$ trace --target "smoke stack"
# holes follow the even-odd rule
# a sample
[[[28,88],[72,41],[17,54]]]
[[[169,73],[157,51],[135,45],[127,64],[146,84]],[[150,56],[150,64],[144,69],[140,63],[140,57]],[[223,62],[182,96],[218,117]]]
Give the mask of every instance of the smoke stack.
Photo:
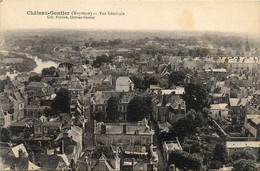
[[[31,162],[35,164],[35,155],[33,151],[30,153],[30,158]]]
[[[124,124],[123,127],[123,132],[121,133],[126,134],[127,130],[126,129],[126,124]]]
[[[104,124],[102,125],[101,126],[101,134],[106,134],[106,125]]]
[[[132,158],[132,171],[134,171],[134,158]]]
[[[62,140],[60,144],[60,154],[64,154],[64,141]]]
[[[173,164],[172,163],[169,167],[169,171],[175,171],[176,169],[175,170],[175,165]]]
[[[18,152],[18,157],[21,158],[22,158],[23,154],[23,153],[22,149],[19,149]]]

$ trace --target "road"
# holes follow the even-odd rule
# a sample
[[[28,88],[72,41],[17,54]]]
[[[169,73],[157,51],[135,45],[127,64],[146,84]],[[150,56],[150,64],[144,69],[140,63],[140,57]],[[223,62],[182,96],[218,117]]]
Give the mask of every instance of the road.
[[[152,129],[156,132],[155,133],[153,137],[153,142],[154,146],[158,147],[155,150],[155,151],[158,155],[158,161],[159,159],[158,166],[158,170],[162,171],[165,170],[166,170],[167,164],[167,163],[163,156],[162,150],[159,149],[163,149],[162,146],[162,144],[158,141],[160,141],[159,136],[159,131],[156,125],[157,123],[151,119],[151,125]]]

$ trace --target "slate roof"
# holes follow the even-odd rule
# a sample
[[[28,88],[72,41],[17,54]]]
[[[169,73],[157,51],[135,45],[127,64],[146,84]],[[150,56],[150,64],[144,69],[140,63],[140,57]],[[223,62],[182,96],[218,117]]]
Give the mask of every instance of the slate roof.
[[[226,107],[229,105],[225,103],[221,103],[219,104],[213,104],[209,105],[212,107],[209,109],[214,110],[230,110]]]
[[[260,148],[260,141],[227,141],[226,143],[226,147],[229,148],[245,148],[247,147]]]
[[[248,99],[246,98],[229,98],[230,106],[246,106],[247,102],[248,104]]]
[[[37,163],[41,163],[41,168],[44,170],[55,170],[57,169],[60,162],[62,162],[66,165],[69,166],[68,159],[64,159],[66,158],[64,155],[56,154],[49,155],[45,154],[37,154],[35,158],[35,162]]]

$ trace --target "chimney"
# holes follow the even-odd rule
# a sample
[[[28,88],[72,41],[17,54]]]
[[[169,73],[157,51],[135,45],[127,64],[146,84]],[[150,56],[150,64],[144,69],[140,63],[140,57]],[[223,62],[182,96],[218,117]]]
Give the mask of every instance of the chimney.
[[[134,158],[132,158],[132,171],[134,171]]]
[[[152,164],[147,164],[147,171],[153,171],[154,169],[154,165]]]
[[[22,158],[23,154],[23,153],[22,149],[19,149],[18,152],[18,157],[21,158]]]
[[[126,134],[127,130],[126,129],[126,124],[123,124],[123,132],[121,133]]]
[[[63,139],[60,143],[60,154],[64,154],[64,141]]]
[[[176,171],[174,163],[173,165],[172,163],[169,167],[169,171]]]
[[[106,134],[106,126],[107,125],[103,124],[101,126],[101,134]]]
[[[178,104],[178,114],[181,114],[181,104]]]
[[[35,155],[33,151],[30,153],[30,158],[31,162],[35,164]]]

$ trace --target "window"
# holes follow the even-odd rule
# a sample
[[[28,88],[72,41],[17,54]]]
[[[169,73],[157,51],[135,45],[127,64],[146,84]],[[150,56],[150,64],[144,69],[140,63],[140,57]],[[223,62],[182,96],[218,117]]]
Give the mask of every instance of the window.
[[[48,128],[46,127],[44,127],[44,133],[48,133]]]

